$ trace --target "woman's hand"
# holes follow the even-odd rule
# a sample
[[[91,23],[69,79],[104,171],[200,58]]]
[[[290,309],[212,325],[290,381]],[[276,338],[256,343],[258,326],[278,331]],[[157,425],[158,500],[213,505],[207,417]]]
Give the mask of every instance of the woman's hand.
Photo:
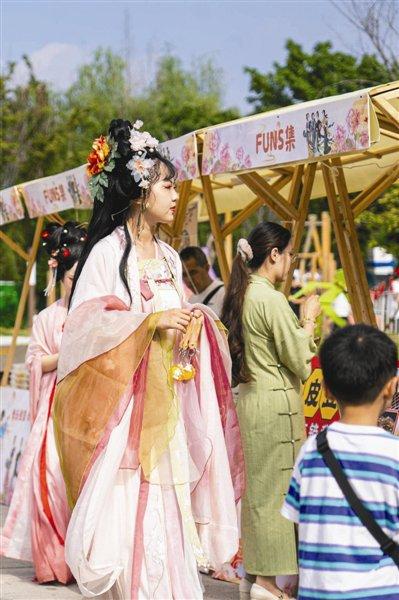
[[[42,372],[45,373],[53,371],[57,369],[59,355],[57,352],[56,354],[50,355],[46,355],[42,356],[41,362],[42,368]]]
[[[187,309],[171,309],[161,312],[158,323],[157,328],[160,330],[175,329],[184,333],[185,333],[188,326],[191,320],[191,311]]]
[[[304,303],[303,308],[303,321],[315,321],[317,317],[321,314],[321,307],[319,297],[314,294],[309,296]]]

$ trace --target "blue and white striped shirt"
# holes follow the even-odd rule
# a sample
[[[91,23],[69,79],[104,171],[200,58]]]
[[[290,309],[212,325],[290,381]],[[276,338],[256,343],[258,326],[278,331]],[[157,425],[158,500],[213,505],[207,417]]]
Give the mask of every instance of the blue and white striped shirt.
[[[299,454],[282,511],[283,516],[299,524],[299,563],[300,575],[298,600],[399,600],[399,570],[391,558],[384,556],[378,544],[351,509],[334,478],[317,451],[315,435],[306,441]],[[377,427],[352,425],[336,422],[328,427],[328,439],[330,447],[339,461],[357,494],[389,537],[399,543],[399,437],[394,436]]]

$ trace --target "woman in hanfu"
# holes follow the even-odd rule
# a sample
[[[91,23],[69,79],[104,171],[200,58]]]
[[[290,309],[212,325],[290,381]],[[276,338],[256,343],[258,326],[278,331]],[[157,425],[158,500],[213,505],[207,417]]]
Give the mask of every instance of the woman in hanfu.
[[[87,243],[78,266],[61,350],[54,413],[58,448],[72,514],[66,541],[66,559],[83,595],[117,599],[199,599],[204,597],[198,568],[216,568],[236,553],[238,542],[235,502],[240,497],[244,479],[242,450],[236,414],[229,383],[230,360],[224,332],[215,315],[204,307],[186,304],[183,298],[182,269],[178,253],[155,236],[159,225],[173,223],[177,200],[174,166],[157,150],[158,140],[141,130],[141,121],[112,120],[108,136],[95,139],[88,166],[94,206]]]
[[[30,342],[27,350],[26,361],[30,375],[30,418],[32,426],[18,469],[18,478],[1,537],[1,554],[8,557],[33,562],[37,581],[43,583],[55,580],[65,584],[72,578],[64,556],[64,543],[70,511],[68,506],[65,487],[56,450],[51,412],[54,395],[59,351],[75,269],[86,238],[86,232],[78,223],[73,221],[63,224],[49,223],[41,235],[43,245],[50,257],[49,262],[51,277],[47,292],[60,280],[64,290],[64,296],[39,313],[34,320]]]
[[[275,222],[261,222],[253,229],[248,238],[239,240],[237,255],[234,259],[230,281],[225,297],[222,320],[229,330],[229,342],[233,363],[233,384],[240,384],[237,408],[243,444],[247,478],[247,484],[241,507],[241,524],[244,566],[247,576],[240,582],[240,597],[244,600],[289,600],[279,584],[290,592],[291,582],[285,578],[285,582],[277,581],[277,577],[298,574],[295,531],[293,526],[281,516],[280,512],[296,457],[305,435],[305,425],[300,395],[300,384],[310,375],[312,358],[316,349],[313,339],[316,318],[320,313],[320,304],[317,296],[310,296],[304,304],[303,327],[299,323],[286,298],[276,287],[286,279],[294,258],[290,231]]]

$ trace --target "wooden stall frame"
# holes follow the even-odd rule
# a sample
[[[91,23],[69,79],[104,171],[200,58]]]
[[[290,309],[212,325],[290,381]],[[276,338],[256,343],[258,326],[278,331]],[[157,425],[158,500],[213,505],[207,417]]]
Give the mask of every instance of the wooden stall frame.
[[[173,225],[161,227],[169,237],[174,248],[179,248],[186,209],[191,199],[198,193],[203,194],[222,278],[226,283],[230,274],[231,251],[226,253],[226,241],[239,226],[263,205],[268,206],[292,232],[294,252],[299,253],[304,232],[316,173],[321,172],[340,258],[344,271],[355,321],[375,324],[375,318],[368,289],[365,270],[355,229],[355,219],[399,178],[399,164],[395,161],[370,185],[350,201],[344,171],[372,158],[377,161],[387,156],[399,154],[399,113],[390,100],[399,98],[399,83],[395,82],[369,90],[369,96],[376,112],[380,130],[393,142],[388,147],[373,148],[351,155],[333,158],[327,156],[318,158],[313,162],[305,161],[289,165],[278,165],[269,169],[277,178],[271,183],[256,170],[250,170],[232,175],[237,182],[246,186],[255,194],[255,198],[244,208],[229,218],[222,218],[216,211],[214,191],[223,188],[233,188],[235,184],[231,181],[226,183],[219,181],[216,177],[200,176],[199,180],[182,182],[180,186],[180,198]],[[49,215],[37,219],[33,240],[29,251],[22,248],[0,230],[0,240],[11,248],[21,258],[27,262],[27,267],[13,331],[12,342],[7,358],[1,384],[7,383],[15,352],[17,338],[23,319],[29,288],[29,279],[36,257],[44,219],[56,219],[63,222],[59,215]],[[322,269],[323,279],[328,280],[331,275],[331,247],[328,241],[330,224],[322,218],[322,242],[314,237],[314,241],[320,249],[321,255],[319,263]],[[292,265],[284,289],[285,294],[289,293],[295,265]],[[204,132],[196,132],[200,159]],[[287,199],[279,192],[288,185],[289,189]]]

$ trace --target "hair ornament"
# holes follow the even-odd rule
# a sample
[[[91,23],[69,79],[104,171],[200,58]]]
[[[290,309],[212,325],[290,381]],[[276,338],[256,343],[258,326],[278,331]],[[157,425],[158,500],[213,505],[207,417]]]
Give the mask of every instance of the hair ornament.
[[[153,152],[155,147],[156,149],[160,141],[153,137],[146,131],[142,132],[139,131],[143,125],[142,120],[136,120],[131,131],[129,140],[131,149],[133,153],[133,157],[126,165],[127,168],[132,171],[132,174],[136,183],[143,189],[148,189],[150,184],[150,171],[155,163],[153,159],[147,157],[147,152]]]
[[[87,173],[90,177],[89,184],[89,189],[94,200],[104,201],[104,188],[108,187],[108,183],[107,172],[111,172],[115,166],[115,159],[120,157],[117,151],[117,143],[109,136],[106,137],[102,135],[95,139],[92,145],[92,149],[87,158]]]
[[[48,261],[48,263],[50,270],[50,274],[48,284],[44,290],[44,294],[46,297],[49,296],[52,290],[56,285],[57,277],[58,261],[56,257],[60,251],[56,250]]]
[[[240,255],[244,262],[248,262],[252,260],[253,258],[253,252],[251,247],[247,239],[243,238],[242,238],[238,241],[237,248],[237,254],[239,254]]]

